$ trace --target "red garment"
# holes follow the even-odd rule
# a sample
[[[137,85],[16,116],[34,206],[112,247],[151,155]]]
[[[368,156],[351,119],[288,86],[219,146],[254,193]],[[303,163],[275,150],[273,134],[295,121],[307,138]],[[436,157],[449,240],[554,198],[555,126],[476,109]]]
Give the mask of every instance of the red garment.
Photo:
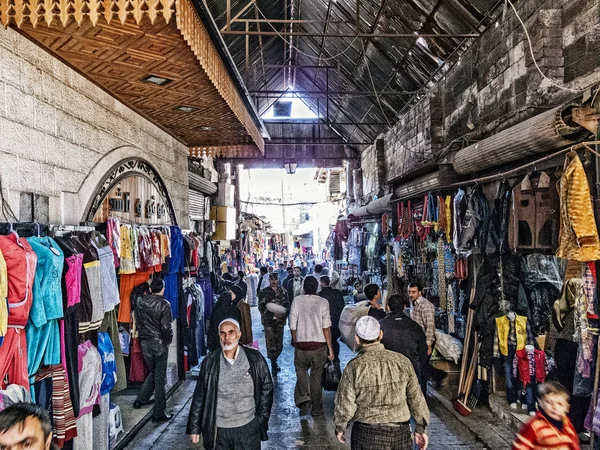
[[[516,352],[518,376],[521,381],[527,385],[531,382],[530,367],[526,348]],[[546,356],[544,351],[534,349],[535,373],[536,382],[541,383],[545,381],[546,376],[546,372],[545,368],[546,364]]]
[[[131,357],[129,380],[132,382],[144,382],[149,372],[144,360],[142,352],[141,344],[139,338],[133,338],[131,342],[130,359]]]
[[[12,328],[9,327],[5,336],[3,345],[0,348],[0,388],[3,389],[9,384],[17,384],[24,387],[29,392],[30,386],[28,374],[27,360],[27,351],[26,334],[24,329]],[[8,375],[7,383],[5,382]]]
[[[547,420],[541,412],[537,412],[536,416],[523,426],[519,432],[513,443],[512,450],[580,450],[579,437],[567,416],[564,418],[562,431],[559,430]]]
[[[6,262],[8,287],[8,308],[9,312],[8,321],[8,325],[23,327],[27,324],[32,304],[33,294],[32,290],[35,276],[37,261],[37,256],[26,239],[18,237],[17,233],[13,232],[6,236],[0,236],[0,248]]]

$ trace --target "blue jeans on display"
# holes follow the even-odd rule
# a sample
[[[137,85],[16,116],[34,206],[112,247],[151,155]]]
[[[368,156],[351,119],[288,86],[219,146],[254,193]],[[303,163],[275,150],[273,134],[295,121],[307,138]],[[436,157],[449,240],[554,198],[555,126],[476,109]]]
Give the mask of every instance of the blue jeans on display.
[[[506,396],[507,403],[510,404],[516,403],[518,399],[518,389],[519,391],[518,383],[513,374],[513,361],[515,357],[516,347],[512,346],[508,346],[508,355],[502,357],[502,361],[504,369]]]
[[[535,402],[536,404],[536,387],[535,376],[532,376],[532,380],[525,389],[523,398],[521,398],[520,391],[523,384],[513,376],[513,363],[516,351],[516,347],[510,346],[508,348],[508,355],[502,359],[504,370],[506,393],[506,399],[508,404],[512,404],[520,400],[528,405],[528,411],[532,412],[536,411]]]

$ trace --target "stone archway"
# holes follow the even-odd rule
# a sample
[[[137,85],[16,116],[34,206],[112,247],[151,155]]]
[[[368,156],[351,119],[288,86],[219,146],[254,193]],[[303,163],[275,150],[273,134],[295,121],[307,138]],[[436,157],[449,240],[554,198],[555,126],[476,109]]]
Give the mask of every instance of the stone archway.
[[[158,162],[149,154],[137,147],[130,145],[123,145],[115,148],[108,152],[97,162],[81,184],[78,191],[74,193],[63,192],[62,199],[62,224],[75,224],[91,220],[98,205],[114,185],[127,174],[136,174],[144,177],[154,184],[163,197],[168,209],[172,224],[176,225],[178,222],[173,203],[164,180],[156,168]]]

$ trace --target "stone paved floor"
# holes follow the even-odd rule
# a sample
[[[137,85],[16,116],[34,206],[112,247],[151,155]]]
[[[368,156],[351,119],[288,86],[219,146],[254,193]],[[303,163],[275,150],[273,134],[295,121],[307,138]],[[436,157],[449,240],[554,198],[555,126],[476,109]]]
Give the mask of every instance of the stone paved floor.
[[[270,421],[269,440],[262,445],[263,450],[300,449],[320,450],[350,448],[339,444],[335,438],[332,421],[334,393],[324,393],[325,419],[316,420],[311,417],[301,419],[293,401],[293,392],[295,380],[293,361],[293,348],[289,345],[291,337],[286,329],[284,352],[279,360],[283,370],[276,379],[274,405]],[[202,445],[192,445],[185,434],[186,422],[195,382],[190,379],[185,382],[169,401],[168,408],[176,415],[171,422],[157,427],[150,421],[126,448],[132,450],[182,450],[201,449]],[[481,449],[502,450],[509,447],[508,443],[495,448],[487,447],[462,423],[433,398],[429,397],[428,401],[431,410],[430,439],[430,449],[435,450]],[[264,339],[257,310],[253,307],[254,334],[259,343],[261,351],[265,350]],[[342,366],[353,356],[343,343],[341,356]]]

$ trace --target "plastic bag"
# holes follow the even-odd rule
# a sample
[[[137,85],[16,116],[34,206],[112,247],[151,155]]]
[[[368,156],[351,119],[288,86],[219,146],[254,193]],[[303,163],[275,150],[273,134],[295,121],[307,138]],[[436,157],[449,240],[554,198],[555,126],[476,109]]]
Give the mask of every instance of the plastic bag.
[[[457,339],[449,335],[444,333],[440,330],[436,329],[435,334],[436,339],[435,348],[445,359],[449,360],[453,360],[456,365],[461,357],[463,348],[463,344]]]
[[[324,368],[323,373],[323,389],[327,391],[336,391],[339,385],[341,377],[341,369],[339,363],[336,363],[333,361],[328,360]]]
[[[362,317],[367,316],[370,305],[368,301],[363,301],[352,305],[345,306],[340,316],[339,327],[342,341],[355,353],[358,349],[358,344],[356,343],[355,334],[356,322]]]

